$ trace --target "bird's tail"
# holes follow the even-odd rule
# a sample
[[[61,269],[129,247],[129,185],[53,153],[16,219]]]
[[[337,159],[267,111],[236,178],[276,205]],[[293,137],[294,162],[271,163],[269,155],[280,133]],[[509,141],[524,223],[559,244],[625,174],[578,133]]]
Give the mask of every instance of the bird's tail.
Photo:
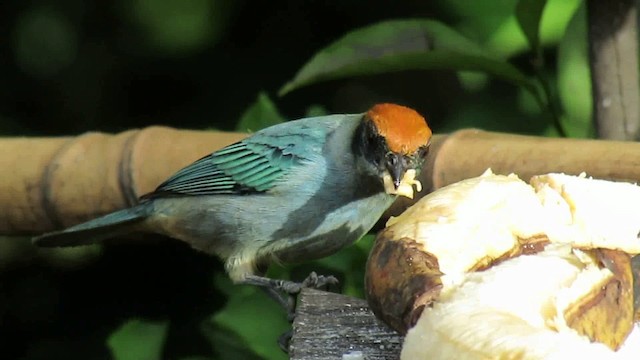
[[[34,238],[33,243],[39,246],[46,247],[58,247],[87,245],[130,232],[142,221],[147,218],[152,210],[152,205],[149,203],[144,203],[134,207],[120,210],[86,222],[68,228],[63,230],[44,234]]]

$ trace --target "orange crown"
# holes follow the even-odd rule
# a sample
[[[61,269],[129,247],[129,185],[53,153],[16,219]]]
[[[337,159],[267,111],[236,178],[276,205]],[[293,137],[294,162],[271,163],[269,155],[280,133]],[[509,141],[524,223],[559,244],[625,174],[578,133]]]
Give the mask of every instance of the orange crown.
[[[411,108],[389,103],[384,103],[375,105],[367,112],[366,117],[374,123],[380,135],[386,139],[387,145],[390,150],[397,153],[408,154],[415,152],[418,148],[427,144],[431,138],[432,132],[428,126],[424,117]]]

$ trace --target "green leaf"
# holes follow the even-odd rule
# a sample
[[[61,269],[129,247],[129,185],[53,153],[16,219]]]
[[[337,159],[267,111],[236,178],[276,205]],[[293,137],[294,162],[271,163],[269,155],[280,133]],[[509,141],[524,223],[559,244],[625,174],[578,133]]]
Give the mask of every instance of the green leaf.
[[[265,359],[252,351],[243,337],[232,330],[218,326],[210,321],[203,324],[203,335],[210,340],[215,353],[214,359],[219,360],[233,360],[237,359],[254,360]]]
[[[162,358],[163,347],[167,333],[168,325],[168,321],[149,321],[137,319],[132,319],[123,324],[121,327],[109,336],[107,343],[115,360],[158,360]]]
[[[516,18],[529,43],[530,48],[536,53],[540,51],[540,25],[543,13],[547,0],[519,0],[516,6]]]
[[[444,9],[447,18],[456,19],[455,24],[456,30],[480,44],[496,58],[505,59],[513,57],[530,50],[530,44],[519,23],[514,10],[518,2],[517,0],[504,0],[487,2],[463,0],[436,0],[438,9]],[[547,0],[538,31],[540,46],[555,46],[563,36],[566,26],[582,0]]]
[[[534,113],[524,90],[507,92],[503,89],[499,91],[482,91],[475,94],[462,94],[456,101],[439,128],[439,132],[450,133],[461,129],[473,127],[489,131],[508,132],[522,134],[540,135],[546,132],[550,125],[551,119],[548,112]],[[495,98],[500,98],[500,106],[496,106]]]
[[[264,359],[286,359],[285,355],[277,344],[278,337],[285,332],[290,329],[290,325],[286,320],[286,315],[282,308],[264,292],[254,286],[233,285],[226,276],[219,274],[215,279],[216,288],[230,295],[224,308],[213,315],[210,321],[213,327],[220,330],[211,332],[209,338],[216,349],[226,348],[238,352],[244,349],[245,354],[240,358],[248,358],[257,355]]]
[[[591,74],[588,61],[588,50],[587,31],[586,8],[583,4],[574,15],[567,28],[565,34],[558,47],[557,66],[557,79],[558,95],[563,113],[561,121],[569,136],[574,137],[594,137],[595,130],[592,118],[592,95]]]
[[[505,61],[494,58],[482,50],[480,46],[440,22],[432,20],[398,20],[382,22],[351,32],[319,52],[299,71],[293,79],[282,87],[278,94],[283,95],[296,89],[323,81],[360,76],[411,70],[443,69],[461,71],[476,71],[485,72],[512,83],[523,86],[537,95],[537,89],[533,81],[515,67]]]
[[[329,111],[324,107],[322,105],[314,104],[315,105],[311,105],[306,109],[305,113],[305,117],[311,117],[324,116],[329,114]]]
[[[265,92],[260,92],[255,102],[243,113],[237,126],[237,131],[250,132],[254,132],[273,125],[284,122],[285,118],[280,114],[276,106]]]

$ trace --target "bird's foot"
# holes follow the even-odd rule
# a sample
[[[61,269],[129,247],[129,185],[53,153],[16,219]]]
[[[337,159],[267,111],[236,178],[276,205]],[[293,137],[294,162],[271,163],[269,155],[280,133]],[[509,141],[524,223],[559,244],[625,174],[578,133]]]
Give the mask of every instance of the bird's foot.
[[[304,288],[312,288],[319,289],[330,285],[334,285],[338,284],[338,280],[333,276],[318,275],[314,272],[311,272],[307,278],[301,282],[296,282],[288,280],[274,279],[253,275],[247,275],[243,281],[244,284],[248,284],[258,286],[265,288],[270,288],[284,293],[288,295],[296,295]]]
[[[279,346],[282,351],[288,354],[289,352],[291,337],[292,339],[293,330],[290,330],[280,335],[277,342]]]
[[[253,275],[247,275],[242,283],[261,287],[284,308],[287,313],[288,322],[292,322],[295,316],[296,300],[297,295],[304,288],[311,288],[318,289],[323,288],[340,283],[334,276],[328,276],[318,275],[312,271],[307,278],[301,282],[296,282],[288,280],[274,279]]]
[[[333,276],[318,275],[314,272],[311,272],[303,281],[299,283],[291,281],[284,281],[279,285],[279,289],[288,294],[295,295],[299,293],[303,288],[308,288],[319,289],[324,288],[331,285],[337,285],[339,281]]]

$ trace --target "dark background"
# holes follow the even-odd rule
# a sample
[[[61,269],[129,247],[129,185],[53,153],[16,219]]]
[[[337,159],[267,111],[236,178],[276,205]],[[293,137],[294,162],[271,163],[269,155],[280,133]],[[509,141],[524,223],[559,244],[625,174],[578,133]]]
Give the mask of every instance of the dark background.
[[[155,124],[192,128],[214,127],[231,130],[245,108],[254,101],[258,92],[263,90],[273,94],[319,49],[349,30],[389,18],[429,16],[436,11],[422,2],[356,1],[339,2],[313,1],[185,1],[131,1],[91,2],[66,0],[57,2],[7,1],[0,5],[2,25],[0,76],[3,83],[0,104],[5,124],[13,134],[75,134],[91,130],[116,131]],[[302,117],[310,104],[323,104],[331,111],[361,111],[364,103],[390,97],[417,104],[426,103],[430,86],[412,86],[413,92],[403,88],[394,76],[361,83],[321,85],[278,100],[282,112],[291,117]],[[360,97],[356,103],[341,95],[351,87],[374,88],[354,90]]]

